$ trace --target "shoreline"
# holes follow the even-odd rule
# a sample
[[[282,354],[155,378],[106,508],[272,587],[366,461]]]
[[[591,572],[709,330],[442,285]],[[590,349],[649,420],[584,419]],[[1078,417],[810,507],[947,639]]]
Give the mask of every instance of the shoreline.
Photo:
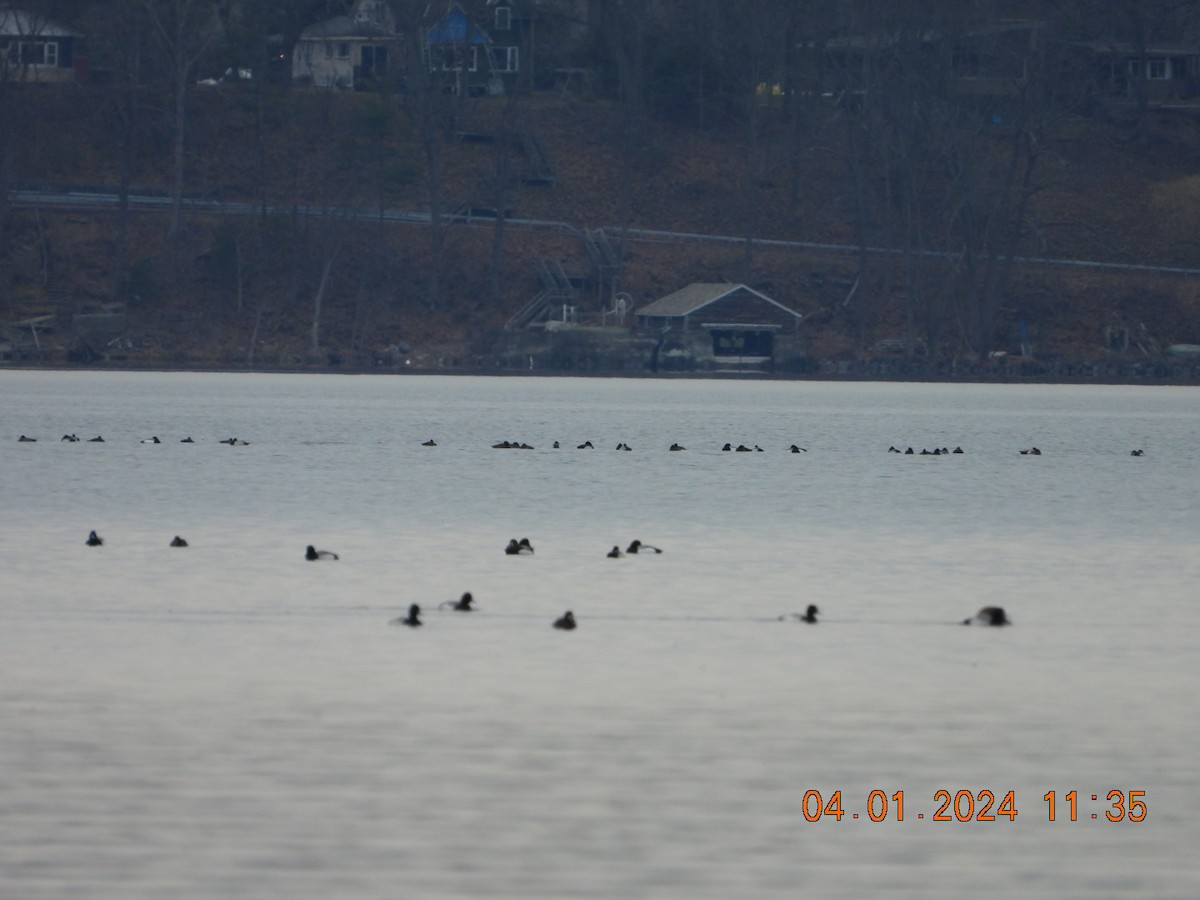
[[[869,371],[845,371],[845,364],[823,363],[822,368],[839,368],[839,371],[789,372],[751,371],[660,371],[537,369],[473,366],[402,367],[364,366],[265,366],[239,367],[223,365],[203,366],[174,366],[147,364],[80,365],[59,363],[31,364],[0,364],[0,371],[48,371],[85,373],[108,372],[152,373],[334,375],[505,377],[510,378],[595,378],[653,380],[701,380],[916,383],[941,384],[1017,384],[1139,386],[1200,386],[1200,360],[1193,364],[1157,365],[1154,372],[1133,374],[1107,371],[1114,366],[1101,363],[1061,364],[1076,369],[1082,367],[1093,368],[1092,374],[1067,374],[998,372],[994,375],[977,372],[954,373],[910,371],[880,371],[878,364],[860,363],[855,367],[873,369]]]

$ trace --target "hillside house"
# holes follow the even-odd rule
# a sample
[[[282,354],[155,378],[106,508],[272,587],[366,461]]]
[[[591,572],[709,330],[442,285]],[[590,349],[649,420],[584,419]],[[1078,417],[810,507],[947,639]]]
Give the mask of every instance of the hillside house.
[[[497,95],[504,93],[503,75],[509,71],[509,65],[519,66],[519,55],[510,60],[506,52],[502,58],[492,53],[496,49],[491,38],[473,18],[457,3],[451,3],[435,23],[428,27],[423,38],[423,53],[430,73],[444,82],[447,89],[457,94],[481,95],[486,92]]]
[[[1101,89],[1111,94],[1135,97],[1140,90],[1151,102],[1200,97],[1200,46],[1177,44],[1154,44],[1139,48],[1131,44],[1091,44],[1086,47],[1097,59],[1097,80]]]
[[[793,365],[804,356],[798,330],[803,315],[743,284],[719,283],[694,283],[636,310],[636,327],[639,332],[659,336],[659,348],[656,368],[770,368],[780,364]]]
[[[344,89],[365,89],[399,73],[399,43],[394,15],[387,0],[356,0],[350,12],[309,26],[301,32],[292,56],[292,77],[294,81],[321,87]]]
[[[870,89],[878,90],[889,69],[900,57],[945,75],[947,89],[961,97],[998,98],[1016,96],[1028,78],[1031,63],[1042,51],[1044,23],[1030,20],[1001,20],[996,22],[955,33],[922,30],[903,33],[880,33],[834,38],[824,43],[802,46],[800,50],[820,56],[820,67],[828,69],[844,96],[862,98]]]
[[[59,82],[76,80],[76,64],[83,66],[84,59],[75,53],[81,34],[36,13],[8,8],[0,9],[0,79],[28,82]]]
[[[558,48],[566,38],[566,15],[548,16],[542,6],[531,0],[467,0],[467,7],[453,2],[445,7],[445,12],[427,31],[425,37],[426,58],[432,72],[443,72],[447,81],[452,80],[454,89],[476,94],[503,95],[519,83],[526,90],[534,86],[534,65],[537,46]],[[553,83],[553,73],[548,70],[541,75],[545,87]]]
[[[522,15],[520,10],[509,0],[487,0],[491,46],[490,50],[492,72],[503,77],[515,76],[521,69],[523,49],[531,49],[526,39],[526,34],[532,35],[533,22],[532,18]]]

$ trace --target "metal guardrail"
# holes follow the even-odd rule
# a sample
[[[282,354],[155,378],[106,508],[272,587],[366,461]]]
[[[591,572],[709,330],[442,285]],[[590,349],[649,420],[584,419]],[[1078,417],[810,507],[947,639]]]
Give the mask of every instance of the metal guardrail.
[[[385,210],[303,204],[293,205],[271,204],[266,207],[267,214],[383,221],[399,224],[430,225],[432,216],[426,212],[391,209]],[[115,208],[120,204],[117,193],[80,191],[9,190],[8,201],[11,205],[81,210]],[[1041,257],[1016,256],[1011,261],[1027,265],[1092,269],[1102,271],[1200,277],[1200,268]],[[620,235],[622,239],[648,243],[674,243],[693,242],[744,244],[746,237],[651,229],[606,226],[593,231]],[[183,207],[185,211],[235,215],[260,215],[264,208],[256,203],[226,202],[208,198],[184,198]],[[857,254],[864,251],[858,245],[756,238],[752,242],[761,247],[808,250],[841,255]],[[505,220],[508,227],[563,232],[582,238],[585,230],[563,221],[510,218]],[[129,208],[141,211],[165,212],[171,210],[172,200],[165,196],[131,195],[128,199]],[[955,259],[959,254],[945,251],[914,251],[921,258]],[[867,247],[865,252],[875,255],[898,256],[905,252],[897,248]],[[453,217],[467,225],[482,225],[494,221]]]

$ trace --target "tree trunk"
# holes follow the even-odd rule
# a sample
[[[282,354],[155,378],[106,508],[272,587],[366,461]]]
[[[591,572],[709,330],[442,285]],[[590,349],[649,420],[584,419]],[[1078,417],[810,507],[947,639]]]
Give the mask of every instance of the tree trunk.
[[[181,227],[185,166],[185,123],[187,87],[186,80],[188,76],[186,67],[177,74],[177,81],[175,91],[175,101],[174,168],[172,186],[172,209],[168,234],[168,238],[175,239],[178,235]]]
[[[311,349],[315,352],[320,351],[320,325],[324,298],[334,260],[334,254],[330,253],[325,258],[319,283],[314,299],[314,308],[311,335]]]

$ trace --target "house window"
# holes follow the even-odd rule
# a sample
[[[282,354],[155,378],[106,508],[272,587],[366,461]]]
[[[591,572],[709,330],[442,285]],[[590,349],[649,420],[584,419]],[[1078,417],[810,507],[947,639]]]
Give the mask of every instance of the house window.
[[[517,47],[496,47],[491,49],[492,70],[501,73],[518,71],[519,63],[519,51]]]
[[[366,45],[361,48],[361,71],[364,77],[384,78],[387,74],[388,60],[388,50],[386,46],[378,46]]]
[[[452,44],[448,45],[431,47],[427,49],[430,70],[455,71],[462,70],[464,53],[468,53],[468,70],[473,72],[478,71],[478,47],[474,46],[467,47]]]
[[[711,332],[713,344],[713,355],[719,357],[738,356],[769,357],[773,355],[773,335],[771,331],[757,331],[738,329],[713,329]]]
[[[337,57],[340,59],[350,59],[350,44],[347,42],[338,42],[336,46],[337,52]]]
[[[500,6],[495,11],[495,31],[507,31],[511,29],[512,10],[510,7]]]
[[[34,65],[57,64],[58,43],[46,43],[39,41],[28,41],[18,42],[14,41],[9,43],[9,58],[11,62],[21,65]],[[48,58],[52,58],[53,62],[48,64]]]
[[[1168,59],[1149,59],[1147,62],[1147,78],[1154,80],[1167,80],[1170,76],[1170,68]]]
[[[979,77],[981,73],[981,64],[979,54],[974,52],[960,51],[954,54],[952,62],[953,70],[956,76],[964,78],[970,78]]]

